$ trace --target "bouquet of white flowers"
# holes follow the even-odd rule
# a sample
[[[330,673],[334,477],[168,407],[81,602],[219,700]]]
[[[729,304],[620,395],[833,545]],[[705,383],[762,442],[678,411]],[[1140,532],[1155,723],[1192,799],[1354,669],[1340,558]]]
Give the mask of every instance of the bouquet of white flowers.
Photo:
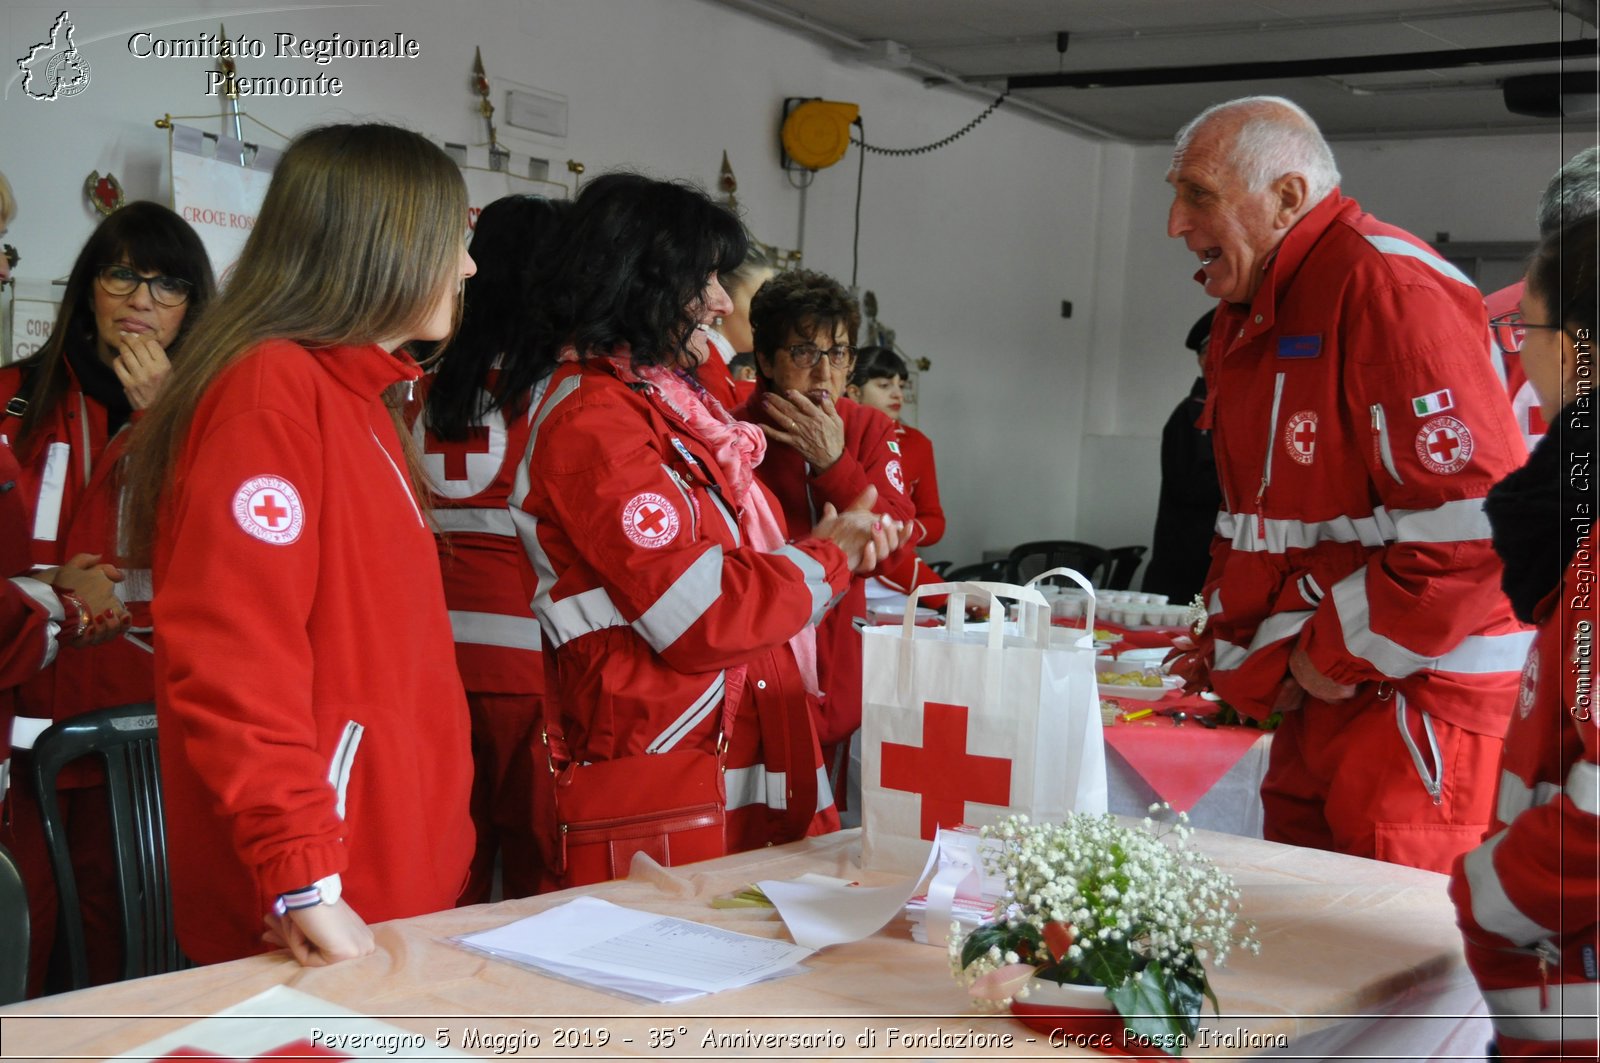
[[[1030,824],[1025,816],[1010,817],[981,832],[1002,844],[984,855],[990,870],[1005,877],[1007,886],[990,920],[964,936],[953,930],[949,948],[953,971],[975,997],[1001,1007],[1026,997],[1030,980],[1102,987],[1131,1036],[1159,1045],[1180,1047],[1195,1035],[1203,997],[1217,1010],[1205,963],[1223,964],[1234,947],[1260,952],[1253,925],[1238,918],[1239,891],[1229,876],[1187,844],[1192,831],[1181,812],[1175,824],[1158,825],[1147,817],[1138,829],[1121,825],[1112,815],[1071,814],[1063,824]]]

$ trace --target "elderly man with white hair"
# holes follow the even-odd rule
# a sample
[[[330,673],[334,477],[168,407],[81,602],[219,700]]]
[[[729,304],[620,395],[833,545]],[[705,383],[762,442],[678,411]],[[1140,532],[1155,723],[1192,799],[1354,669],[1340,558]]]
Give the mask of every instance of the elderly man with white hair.
[[[1286,99],[1253,96],[1205,110],[1179,133],[1168,179],[1175,193],[1167,229],[1200,259],[1197,281],[1219,301],[1206,366],[1209,400],[1200,424],[1212,430],[1223,500],[1206,588],[1210,619],[1199,647],[1180,666],[1193,673],[1206,660],[1215,692],[1247,717],[1283,713],[1262,794],[1267,838],[1448,872],[1453,857],[1476,843],[1490,821],[1498,755],[1531,636],[1516,623],[1502,594],[1482,503],[1488,488],[1526,458],[1503,387],[1491,365],[1483,300],[1471,281],[1416,238],[1371,216],[1340,192],[1333,155],[1310,116]]]

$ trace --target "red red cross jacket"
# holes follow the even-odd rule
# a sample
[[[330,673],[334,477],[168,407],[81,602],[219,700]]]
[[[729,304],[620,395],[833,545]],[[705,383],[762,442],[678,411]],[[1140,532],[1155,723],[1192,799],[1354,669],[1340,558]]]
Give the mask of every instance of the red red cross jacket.
[[[749,665],[742,699],[736,702],[725,772],[730,849],[779,841],[772,824],[785,819],[787,772],[808,771],[817,776],[814,830],[838,824],[818,751],[809,731],[807,697],[787,641],[819,617],[850,580],[843,553],[831,543],[806,539],[767,554],[744,544],[722,472],[712,453],[654,387],[624,384],[607,362],[565,365],[554,374],[535,418],[529,451],[512,500],[512,514],[536,576],[532,605],[546,637],[546,713],[557,713],[573,760],[590,762],[695,747],[711,750],[718,730],[728,670]],[[771,724],[773,717],[798,725],[808,740],[785,755],[760,736],[787,730]]]
[[[1508,350],[1505,329],[1494,329],[1491,334],[1496,369],[1499,373],[1512,403],[1514,418],[1523,435],[1525,445],[1530,453],[1547,429],[1537,396],[1522,364],[1521,355]],[[1518,310],[1525,282],[1519,281],[1485,297],[1486,312],[1491,319]]]
[[[461,441],[438,439],[417,417],[414,429],[433,488],[431,521],[439,536],[439,556],[461,678],[468,691],[510,694],[540,694],[544,688],[539,627],[532,614],[526,589],[530,562],[517,539],[507,502],[532,429],[533,405],[483,414]],[[419,409],[428,377],[419,386],[416,402]]]
[[[177,927],[185,952],[201,963],[261,952],[262,917],[279,895],[341,872],[345,898],[369,924],[451,907],[463,886],[474,837],[467,806],[472,767],[466,705],[450,653],[450,632],[431,533],[405,480],[402,446],[381,395],[388,386],[418,376],[414,364],[373,347],[308,350],[284,340],[255,347],[217,377],[199,403],[162,509],[154,561],[158,709]]]
[[[1595,1058],[1597,1005],[1600,1001],[1600,776],[1600,735],[1595,714],[1596,635],[1600,627],[1591,539],[1581,544],[1566,572],[1563,585],[1540,604],[1538,637],[1524,667],[1517,705],[1505,737],[1494,820],[1484,843],[1456,861],[1450,887],[1466,942],[1467,959],[1488,1003],[1502,1058]]]
[[[62,604],[46,584],[28,577],[31,516],[25,502],[19,466],[9,447],[0,444],[0,802],[8,789],[12,731],[15,710],[15,687],[52,662],[57,654],[56,636],[65,617]]]
[[[97,554],[110,563],[118,560],[118,510],[121,488],[120,463],[128,439],[128,426],[108,438],[106,408],[85,393],[68,363],[69,385],[19,454],[19,490],[31,515],[33,564],[51,567],[81,553]],[[149,646],[149,571],[124,567],[124,580],[116,589],[133,616],[133,638],[121,637],[94,647],[66,649],[54,665],[29,676],[16,691],[16,715],[35,722],[29,730],[38,731],[49,723],[105,707],[152,701],[155,668]],[[22,384],[20,369],[0,370],[0,407],[14,397]],[[66,769],[61,785],[78,786],[99,778],[98,770],[85,765]],[[0,434],[15,444],[21,419],[0,414]]]
[[[1490,360],[1483,300],[1465,276],[1412,236],[1378,221],[1335,190],[1286,235],[1252,304],[1219,306],[1207,364],[1208,402],[1200,427],[1211,427],[1223,497],[1207,591],[1216,651],[1212,677],[1218,695],[1247,715],[1266,716],[1297,641],[1324,675],[1343,684],[1363,683],[1474,733],[1497,736],[1503,731],[1531,634],[1516,623],[1502,594],[1482,501],[1489,487],[1524,461],[1524,450]]]
[[[840,458],[824,472],[814,472],[799,452],[786,445],[773,443],[756,473],[779,501],[788,527],[794,530],[813,528],[826,503],[843,511],[871,484],[879,491],[876,511],[909,524],[916,514],[906,488],[906,473],[894,444],[895,423],[879,411],[840,397],[835,404],[844,422],[845,442]],[[820,622],[817,632],[818,679],[824,698],[820,707],[819,738],[825,746],[847,739],[860,725],[862,706],[862,638],[853,621],[865,615],[865,578],[855,577],[842,601]],[[733,412],[735,417],[758,424],[773,424],[765,409],[765,383],[761,383],[750,399]],[[894,567],[913,554],[917,536],[913,532],[896,552],[879,564],[879,571]]]
[[[904,473],[906,491],[912,499],[918,528],[917,543],[919,547],[933,545],[942,539],[946,529],[946,519],[940,499],[932,444],[927,436],[914,427],[896,423],[896,440]]]

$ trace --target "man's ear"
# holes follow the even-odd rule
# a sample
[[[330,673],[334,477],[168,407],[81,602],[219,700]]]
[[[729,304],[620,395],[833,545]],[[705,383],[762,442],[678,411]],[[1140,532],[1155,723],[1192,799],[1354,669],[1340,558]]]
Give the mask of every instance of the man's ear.
[[[1276,208],[1274,220],[1278,228],[1290,228],[1312,205],[1309,201],[1309,187],[1306,178],[1301,174],[1292,172],[1281,177],[1274,182],[1273,187]]]

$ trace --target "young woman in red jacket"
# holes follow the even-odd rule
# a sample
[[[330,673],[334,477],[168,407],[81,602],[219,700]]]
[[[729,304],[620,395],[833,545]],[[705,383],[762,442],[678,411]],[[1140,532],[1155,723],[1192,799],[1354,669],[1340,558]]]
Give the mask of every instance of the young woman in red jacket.
[[[460,171],[443,152],[417,133],[375,124],[327,126],[301,134],[284,153],[227,288],[195,330],[186,358],[136,432],[127,521],[131,553],[154,563],[157,689],[176,922],[180,943],[192,959],[207,964],[260,952],[264,943],[288,946],[303,965],[322,965],[373,951],[372,923],[448,908],[462,890],[471,853],[469,724],[415,452],[400,407],[420,371],[401,346],[412,339],[441,340],[452,331],[459,285],[475,269],[464,244],[468,204]]]
[[[139,630],[92,647],[76,646],[21,684],[16,693],[18,722],[13,731],[18,750],[15,797],[0,838],[17,857],[29,889],[32,920],[30,991],[41,992],[56,925],[56,896],[26,752],[46,726],[94,710],[153,701],[154,665],[149,646],[149,572],[118,566],[118,508],[129,427],[162,391],[192,325],[213,294],[213,277],[206,251],[192,228],[166,206],[144,201],[129,204],[102,220],[79,253],[70,272],[50,338],[33,358],[0,371],[0,439],[7,440],[21,467],[18,488],[32,516],[30,558],[35,566],[60,566],[55,577],[116,579],[120,600],[95,614],[119,635],[130,623]],[[99,765],[83,760],[64,769],[58,784],[84,914],[91,981],[99,983],[118,977],[121,955],[108,801]]]

